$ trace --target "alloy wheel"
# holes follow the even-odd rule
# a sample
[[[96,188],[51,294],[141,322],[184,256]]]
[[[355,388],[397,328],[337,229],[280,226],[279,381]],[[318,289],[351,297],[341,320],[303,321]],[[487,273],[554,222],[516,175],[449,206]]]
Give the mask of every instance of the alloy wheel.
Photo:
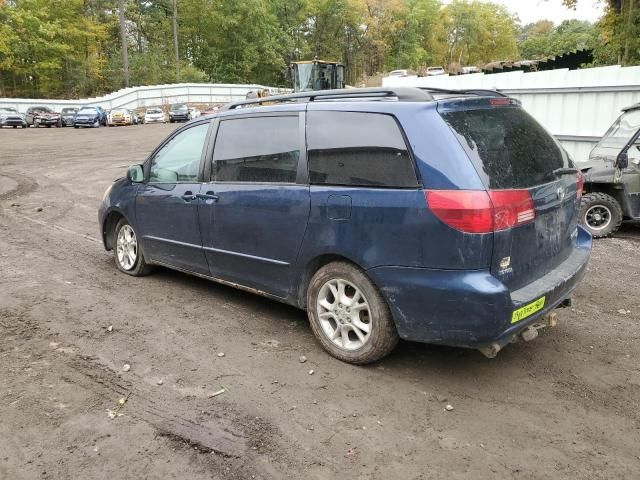
[[[124,270],[129,271],[135,266],[138,253],[137,239],[135,233],[130,225],[123,225],[118,233],[116,248],[117,258],[120,265]]]
[[[585,222],[588,227],[593,230],[602,230],[606,228],[611,222],[612,216],[611,210],[607,207],[603,205],[594,205],[588,209],[585,213]]]
[[[332,343],[343,350],[356,350],[362,348],[369,340],[372,328],[372,322],[370,306],[362,291],[349,281],[339,278],[327,281],[320,289],[316,306],[319,322],[323,332]]]

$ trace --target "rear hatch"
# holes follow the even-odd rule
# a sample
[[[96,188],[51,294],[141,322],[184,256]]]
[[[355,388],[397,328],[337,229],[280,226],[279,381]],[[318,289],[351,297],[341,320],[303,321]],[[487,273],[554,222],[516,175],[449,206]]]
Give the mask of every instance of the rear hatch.
[[[515,98],[476,98],[441,101],[438,108],[440,114],[458,138],[486,187],[494,208],[494,244],[491,268],[491,273],[511,289],[517,289],[548,273],[569,257],[575,243],[577,232],[578,207],[582,178],[564,150],[548,132],[520,107]]]

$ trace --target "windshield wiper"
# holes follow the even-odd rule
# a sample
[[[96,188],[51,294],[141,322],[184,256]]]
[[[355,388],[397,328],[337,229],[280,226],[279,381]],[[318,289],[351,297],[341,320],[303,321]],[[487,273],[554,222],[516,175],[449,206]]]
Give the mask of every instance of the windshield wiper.
[[[552,173],[556,176],[567,174],[575,174],[579,172],[579,170],[575,168],[569,167],[562,167],[553,170]]]

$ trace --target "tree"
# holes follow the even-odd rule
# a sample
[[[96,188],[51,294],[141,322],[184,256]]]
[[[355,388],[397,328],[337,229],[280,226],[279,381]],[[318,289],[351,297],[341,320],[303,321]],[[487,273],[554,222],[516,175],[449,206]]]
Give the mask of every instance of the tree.
[[[440,10],[440,17],[436,25],[434,46],[437,50],[437,58],[440,63],[446,65],[481,65],[491,61],[515,59],[517,55],[516,34],[516,22],[514,17],[501,5],[476,1],[455,0]]]
[[[556,27],[551,21],[542,20],[535,23],[526,25],[520,29],[518,48],[522,59],[540,59],[582,49],[595,49],[597,42],[597,32],[595,26],[589,22],[577,20],[566,20]]]
[[[129,73],[128,50],[128,44],[126,28],[125,17],[125,0],[119,0],[119,6],[118,10],[119,18],[119,23],[121,39],[121,44],[123,65],[124,83],[125,88],[129,88]]]

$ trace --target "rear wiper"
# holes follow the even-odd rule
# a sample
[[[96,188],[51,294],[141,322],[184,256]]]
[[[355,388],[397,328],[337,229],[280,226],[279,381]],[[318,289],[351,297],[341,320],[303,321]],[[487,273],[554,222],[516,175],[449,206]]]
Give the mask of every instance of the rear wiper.
[[[579,172],[579,170],[575,168],[569,167],[563,167],[555,169],[551,172],[556,176],[567,174],[575,174]]]

